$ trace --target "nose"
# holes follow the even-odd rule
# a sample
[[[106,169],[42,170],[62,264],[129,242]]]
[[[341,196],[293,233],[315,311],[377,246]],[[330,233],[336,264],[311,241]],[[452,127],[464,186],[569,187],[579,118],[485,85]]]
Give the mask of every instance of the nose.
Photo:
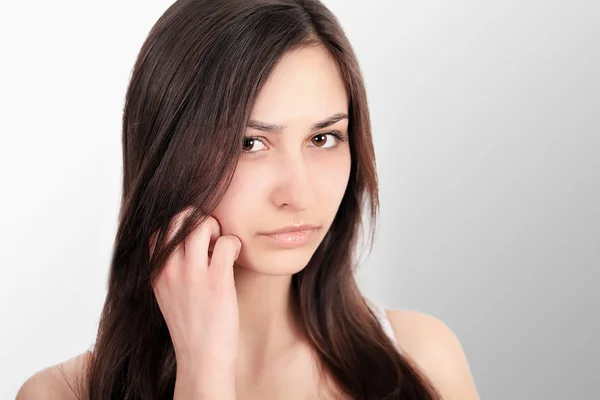
[[[279,162],[274,165],[276,178],[271,197],[272,202],[279,208],[285,208],[295,212],[309,209],[315,206],[317,201],[314,174],[319,172],[313,169],[312,166],[303,159],[302,155],[296,156],[292,156],[288,153],[285,155],[281,155]]]

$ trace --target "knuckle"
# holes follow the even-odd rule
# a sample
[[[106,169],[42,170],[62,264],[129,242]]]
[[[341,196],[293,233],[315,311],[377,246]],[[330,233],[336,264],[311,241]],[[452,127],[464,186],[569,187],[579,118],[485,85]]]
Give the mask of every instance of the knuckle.
[[[219,232],[220,230],[220,226],[218,222],[215,217],[211,216],[208,216],[203,222],[201,225],[201,230],[206,231],[209,235],[213,232]]]

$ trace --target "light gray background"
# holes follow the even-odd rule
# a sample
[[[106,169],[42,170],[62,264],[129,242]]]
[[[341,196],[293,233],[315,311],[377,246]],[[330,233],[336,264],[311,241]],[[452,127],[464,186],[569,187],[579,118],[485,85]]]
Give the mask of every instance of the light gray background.
[[[394,307],[420,310],[444,320],[462,341],[482,399],[598,399],[599,335],[600,197],[600,6],[598,1],[369,1],[330,0],[325,2],[337,14],[355,47],[365,75],[371,107],[381,187],[381,215],[376,245],[358,275],[365,293]],[[92,2],[69,1],[2,2],[0,14],[0,103],[0,164],[2,217],[0,300],[0,399],[12,399],[21,383],[33,372],[82,352],[92,344],[104,296],[108,265],[116,226],[121,178],[120,120],[126,86],[137,52],[150,28],[172,1],[114,1]]]

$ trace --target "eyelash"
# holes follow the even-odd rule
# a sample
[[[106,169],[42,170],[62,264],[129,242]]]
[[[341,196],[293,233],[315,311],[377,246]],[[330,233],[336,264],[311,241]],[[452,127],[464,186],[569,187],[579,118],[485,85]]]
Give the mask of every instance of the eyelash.
[[[322,132],[314,135],[311,139],[317,136],[324,135],[330,135],[336,138],[337,142],[333,147],[326,148],[322,148],[322,150],[328,151],[336,149],[340,143],[345,142],[349,139],[345,137],[338,131],[330,131],[328,132]],[[242,150],[242,154],[249,156],[254,156],[263,152],[265,150],[250,151]],[[256,140],[264,144],[262,138],[257,136],[246,136],[243,138],[243,142],[247,140]]]

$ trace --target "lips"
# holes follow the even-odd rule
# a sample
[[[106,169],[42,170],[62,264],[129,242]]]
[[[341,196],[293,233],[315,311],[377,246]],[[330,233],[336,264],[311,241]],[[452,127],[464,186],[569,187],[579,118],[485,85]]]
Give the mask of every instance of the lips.
[[[289,226],[268,232],[260,233],[260,236],[264,237],[271,243],[278,247],[287,248],[295,248],[300,247],[308,243],[311,239],[314,232],[319,228],[314,225],[303,224],[299,225]]]
[[[298,225],[292,225],[277,229],[272,231],[264,232],[259,233],[262,235],[275,235],[293,233],[298,232],[302,232],[311,231],[317,229],[317,226],[313,225],[305,224]]]

